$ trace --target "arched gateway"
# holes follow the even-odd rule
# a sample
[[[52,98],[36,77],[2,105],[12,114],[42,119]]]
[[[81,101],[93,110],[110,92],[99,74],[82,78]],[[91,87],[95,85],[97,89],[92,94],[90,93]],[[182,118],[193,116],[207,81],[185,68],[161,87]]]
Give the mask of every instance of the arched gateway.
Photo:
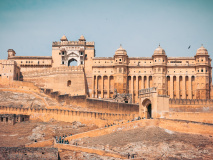
[[[162,117],[164,112],[169,112],[169,97],[165,95],[158,95],[157,88],[155,87],[151,88],[149,88],[140,90],[139,93],[139,113],[140,117],[148,119],[153,118],[157,118]]]

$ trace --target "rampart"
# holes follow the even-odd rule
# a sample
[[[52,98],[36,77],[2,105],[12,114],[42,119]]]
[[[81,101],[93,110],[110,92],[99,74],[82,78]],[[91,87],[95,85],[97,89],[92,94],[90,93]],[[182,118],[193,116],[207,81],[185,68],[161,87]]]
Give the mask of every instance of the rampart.
[[[36,91],[40,91],[40,89],[31,82],[15,81],[4,80],[0,80],[0,88],[11,88],[15,89],[14,88],[27,90]]]
[[[59,159],[58,154],[58,149],[54,148],[34,148],[16,147],[0,147],[0,159],[10,160],[27,159],[38,159],[53,160],[57,160]]]
[[[30,120],[40,119],[41,120],[45,122],[49,121],[52,119],[54,119],[58,121],[70,122],[79,121],[82,123],[86,124],[90,124],[92,123],[100,127],[101,127],[107,124],[107,123],[111,123],[110,124],[116,121],[125,120],[129,120],[133,119],[135,115],[125,114],[119,114],[105,113],[93,112],[73,111],[66,110],[50,109],[42,109],[28,108],[10,107],[0,106],[0,114],[19,114],[30,115]]]
[[[169,108],[170,112],[213,112],[213,99],[170,99],[169,102]]]
[[[101,99],[102,100],[96,99],[90,99],[85,97],[87,96],[75,96],[63,95],[57,96],[59,95],[54,96],[51,92],[47,93],[46,91],[47,94],[52,95],[52,98],[56,98],[59,101],[64,101],[67,103],[65,104],[70,104],[79,106],[88,108],[99,112],[105,113],[109,113],[126,114],[134,114],[137,116],[139,112],[139,105],[135,104],[123,103],[113,102]]]
[[[51,68],[41,70],[39,71],[34,71],[24,72],[23,75],[23,80],[25,81],[32,82],[37,86],[40,88],[48,89],[50,88],[54,91],[60,92],[62,94],[70,94],[81,95],[85,95],[86,91],[85,90],[85,78],[83,66],[65,66],[61,67]]]

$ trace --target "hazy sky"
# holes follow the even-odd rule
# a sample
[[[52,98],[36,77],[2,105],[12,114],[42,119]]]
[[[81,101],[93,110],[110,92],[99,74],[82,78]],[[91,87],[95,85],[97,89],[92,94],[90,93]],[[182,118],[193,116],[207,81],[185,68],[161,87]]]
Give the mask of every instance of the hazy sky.
[[[16,56],[51,56],[52,41],[59,41],[63,34],[67,35],[68,40],[73,41],[78,40],[82,33],[85,36],[86,40],[95,42],[96,54],[97,57],[112,57],[120,44],[127,50],[127,54],[131,57],[151,57],[159,43],[165,49],[167,56],[194,56],[198,48],[203,44],[208,50],[212,59],[213,57],[213,0],[78,0],[4,0],[0,0],[0,59],[7,59],[7,49],[13,49],[17,52]],[[187,48],[191,45],[190,49]]]

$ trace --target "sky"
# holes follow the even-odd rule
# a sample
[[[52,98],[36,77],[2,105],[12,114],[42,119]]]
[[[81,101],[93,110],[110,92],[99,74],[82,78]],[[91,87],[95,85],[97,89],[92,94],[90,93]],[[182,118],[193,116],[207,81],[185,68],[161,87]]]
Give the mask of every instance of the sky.
[[[168,57],[193,57],[201,44],[207,49],[211,58],[213,58],[213,0],[78,0],[4,0],[0,0],[0,59],[7,59],[7,49],[14,49],[16,52],[16,56],[51,56],[52,50],[52,41],[60,41],[61,36],[66,35],[69,41],[77,41],[83,33],[86,39],[86,41],[95,41],[96,57],[112,57],[117,49],[122,44],[123,48],[126,49],[129,57],[151,57],[160,43],[161,47],[165,50]],[[187,48],[191,45],[190,49]]]

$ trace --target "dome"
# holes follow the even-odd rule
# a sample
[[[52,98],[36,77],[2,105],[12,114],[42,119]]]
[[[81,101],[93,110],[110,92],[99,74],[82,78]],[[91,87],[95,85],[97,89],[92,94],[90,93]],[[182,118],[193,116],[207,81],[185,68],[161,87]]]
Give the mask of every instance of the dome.
[[[155,49],[154,54],[155,55],[165,55],[165,50],[161,48],[160,44],[158,47],[158,48]]]
[[[116,50],[115,54],[117,55],[118,54],[127,55],[127,53],[125,49],[123,49],[123,48],[120,44],[120,47]]]
[[[81,35],[79,39],[79,41],[86,41],[85,37],[82,35]]]
[[[64,34],[60,40],[63,41],[68,41],[67,37],[66,37]]]
[[[196,56],[197,55],[208,55],[208,53],[207,49],[203,47],[203,45],[198,49],[197,50]]]

